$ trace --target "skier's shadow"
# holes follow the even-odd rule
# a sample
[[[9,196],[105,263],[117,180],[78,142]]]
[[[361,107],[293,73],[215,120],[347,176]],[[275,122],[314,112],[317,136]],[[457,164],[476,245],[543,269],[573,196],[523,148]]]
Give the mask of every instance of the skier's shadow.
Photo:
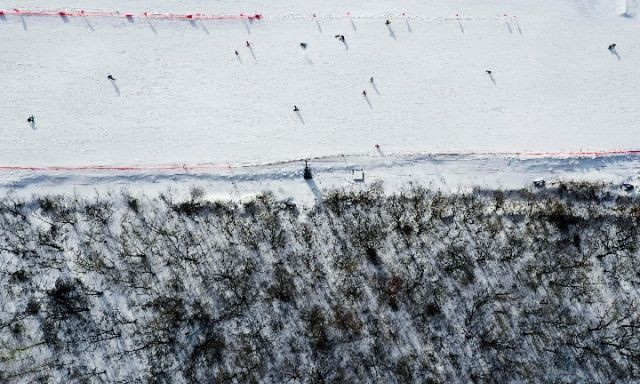
[[[619,62],[621,59],[621,57],[617,52],[615,48],[611,49],[610,52],[614,55],[615,55]]]
[[[257,59],[252,46],[250,46],[248,47],[252,56],[255,62],[256,61],[257,63]]]
[[[95,29],[92,24],[91,24],[87,18],[84,18],[87,25],[90,29],[91,31],[95,31]]]
[[[343,43],[346,50],[349,50],[349,46],[346,41],[342,41],[342,43]]]
[[[371,83],[374,90],[379,96],[380,94],[380,92],[377,87],[375,83]]]
[[[119,97],[121,95],[120,90],[115,80],[110,80],[114,89],[114,90]]]
[[[3,21],[7,21],[7,19],[5,15],[4,14],[0,14],[0,20]]]
[[[352,24],[353,31],[357,31],[356,25],[355,24],[352,18],[350,18],[351,26]]]
[[[305,124],[305,122],[302,116],[301,115],[300,111],[295,111],[298,118],[301,122],[303,124]]]
[[[316,201],[319,205],[322,205],[323,199],[322,193],[313,179],[307,179],[305,181],[313,194],[315,195]]]
[[[497,85],[497,84],[494,78],[493,74],[488,74],[489,77],[492,82],[496,87]]]
[[[409,22],[409,19],[404,20],[406,21],[406,24],[408,32],[411,33],[413,32],[411,26]]]
[[[65,15],[61,14],[60,16],[62,20],[65,24],[68,23],[69,23],[69,18]]]
[[[148,24],[155,35],[159,34],[158,33],[156,29],[153,24],[149,21],[148,20]]]
[[[394,30],[388,25],[387,26],[387,27],[389,31],[389,36],[395,40],[397,40]]]
[[[462,34],[463,33],[464,35],[465,31],[465,30],[460,20],[458,20],[459,27]]]
[[[364,95],[366,96],[363,96],[368,105],[370,109],[373,109],[372,105],[368,97],[369,96]]]
[[[210,33],[208,29],[205,24],[201,21],[200,20],[200,25],[205,33],[208,35],[210,35]]]
[[[36,130],[37,128],[36,123],[35,125],[35,121],[30,121],[29,124],[32,129],[32,130]]]

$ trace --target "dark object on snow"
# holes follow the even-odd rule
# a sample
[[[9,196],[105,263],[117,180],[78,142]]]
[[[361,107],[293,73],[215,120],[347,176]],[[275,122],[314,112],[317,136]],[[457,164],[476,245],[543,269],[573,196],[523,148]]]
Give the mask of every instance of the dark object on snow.
[[[385,21],[385,25],[387,25],[387,26],[391,24],[391,23],[388,19]]]
[[[616,44],[614,43],[610,45],[609,44],[608,50],[612,51],[616,48]]]
[[[539,180],[534,180],[533,183],[536,188],[541,188],[545,187],[546,183],[545,180],[541,179]]]
[[[251,47],[250,43],[248,42],[250,41],[246,41],[246,45],[247,47]]]
[[[116,80],[110,73],[107,77],[107,79],[108,79],[112,81],[116,81]]]
[[[633,190],[634,188],[635,187],[631,184],[627,183],[623,183],[621,187],[622,187],[622,189],[628,192]]]
[[[300,46],[304,49],[308,48],[307,47],[307,43],[300,43]]]
[[[282,209],[295,210],[297,207],[297,205],[293,202],[289,200],[287,200],[281,202],[280,207]]]
[[[293,111],[296,112],[300,111],[298,110],[300,109],[296,106],[298,105],[294,105]]]
[[[492,73],[492,71],[490,70],[486,70],[486,73],[489,75],[493,74]]]
[[[33,115],[32,115],[28,117],[27,122],[31,124],[34,124],[35,123],[35,119]]]
[[[306,180],[309,180],[313,178],[312,175],[311,169],[309,168],[307,160],[305,160],[305,166],[303,174],[303,178]]]
[[[235,55],[238,56],[239,54],[239,53],[236,49],[235,51]]]
[[[362,94],[365,98],[367,95],[366,90],[363,90],[362,93]]]
[[[371,77],[370,79],[370,83],[373,84],[374,82],[374,77]]]
[[[343,35],[335,35],[335,38],[339,39],[341,42],[345,42],[345,36]]]

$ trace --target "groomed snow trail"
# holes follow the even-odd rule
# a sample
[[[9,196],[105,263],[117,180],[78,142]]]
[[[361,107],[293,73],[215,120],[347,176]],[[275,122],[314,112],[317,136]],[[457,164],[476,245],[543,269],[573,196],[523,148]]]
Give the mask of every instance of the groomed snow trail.
[[[356,6],[335,0],[322,2],[206,1],[126,2],[94,1],[88,9],[86,2],[62,0],[55,3],[40,1],[4,1],[4,9],[62,12],[84,11],[132,13],[133,18],[29,16],[8,13],[0,17],[0,35],[5,43],[0,48],[0,106],[0,165],[12,167],[75,167],[119,165],[212,164],[247,165],[345,153],[375,153],[374,144],[379,144],[384,151],[402,153],[531,152],[637,150],[640,46],[640,28],[628,5],[599,1],[507,1],[401,1],[391,4],[379,0]],[[261,19],[214,20],[139,18],[144,12],[183,15],[262,15]],[[25,120],[32,113],[37,121],[33,128]],[[346,36],[345,45],[333,37],[338,33]],[[606,49],[614,41],[617,45],[615,55]],[[293,113],[293,104],[300,106],[300,114]],[[110,82],[106,75],[111,74],[118,80]]]

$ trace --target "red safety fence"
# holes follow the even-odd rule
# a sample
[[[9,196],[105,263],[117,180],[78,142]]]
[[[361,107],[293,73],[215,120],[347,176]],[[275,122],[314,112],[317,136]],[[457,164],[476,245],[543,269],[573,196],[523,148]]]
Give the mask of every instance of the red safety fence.
[[[200,171],[204,172],[209,171],[224,172],[236,169],[259,167],[260,165],[203,164],[166,164],[162,165],[93,165],[61,166],[0,166],[0,172],[5,171],[61,172],[122,171],[127,172]],[[435,153],[429,154],[434,157],[443,156],[497,156],[521,158],[596,158],[620,156],[640,156],[640,150],[610,150],[608,151],[585,151],[563,152],[478,152],[456,153]],[[262,164],[262,166],[275,167],[279,165],[289,164],[295,161],[302,161],[302,159],[278,163]],[[332,156],[326,157],[312,158],[312,160],[323,162],[323,159],[331,158]]]
[[[250,20],[260,20],[264,17],[259,13],[248,14],[242,13],[235,15],[217,15],[197,13],[187,14],[157,13],[146,12],[140,13],[112,11],[114,12],[102,11],[94,11],[74,10],[70,11],[64,10],[21,10],[16,8],[9,10],[0,10],[0,15],[41,16],[76,17],[101,17],[124,18],[130,19],[139,18],[162,19],[191,19],[214,20],[239,20],[243,19]]]

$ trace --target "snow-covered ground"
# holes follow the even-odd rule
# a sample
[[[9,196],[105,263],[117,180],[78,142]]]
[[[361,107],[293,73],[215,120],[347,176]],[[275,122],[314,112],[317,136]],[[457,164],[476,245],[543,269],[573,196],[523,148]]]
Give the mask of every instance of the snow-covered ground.
[[[438,153],[606,150],[637,148],[640,46],[637,1],[475,1],[371,1],[348,4],[342,1],[126,1],[0,1],[0,9],[79,9],[104,11],[225,14],[262,13],[262,20],[160,20],[95,17],[44,17],[7,14],[0,18],[0,106],[0,166],[57,166],[190,164],[203,163],[253,165],[319,156],[378,155],[373,144],[379,144],[384,152],[401,154]],[[25,120],[32,113],[37,120],[33,129]],[[334,37],[338,33],[346,37],[344,45]],[[616,52],[606,50],[610,43],[617,43]],[[105,78],[108,73],[118,80],[113,84]],[[298,116],[292,109],[294,104],[301,108]]]

